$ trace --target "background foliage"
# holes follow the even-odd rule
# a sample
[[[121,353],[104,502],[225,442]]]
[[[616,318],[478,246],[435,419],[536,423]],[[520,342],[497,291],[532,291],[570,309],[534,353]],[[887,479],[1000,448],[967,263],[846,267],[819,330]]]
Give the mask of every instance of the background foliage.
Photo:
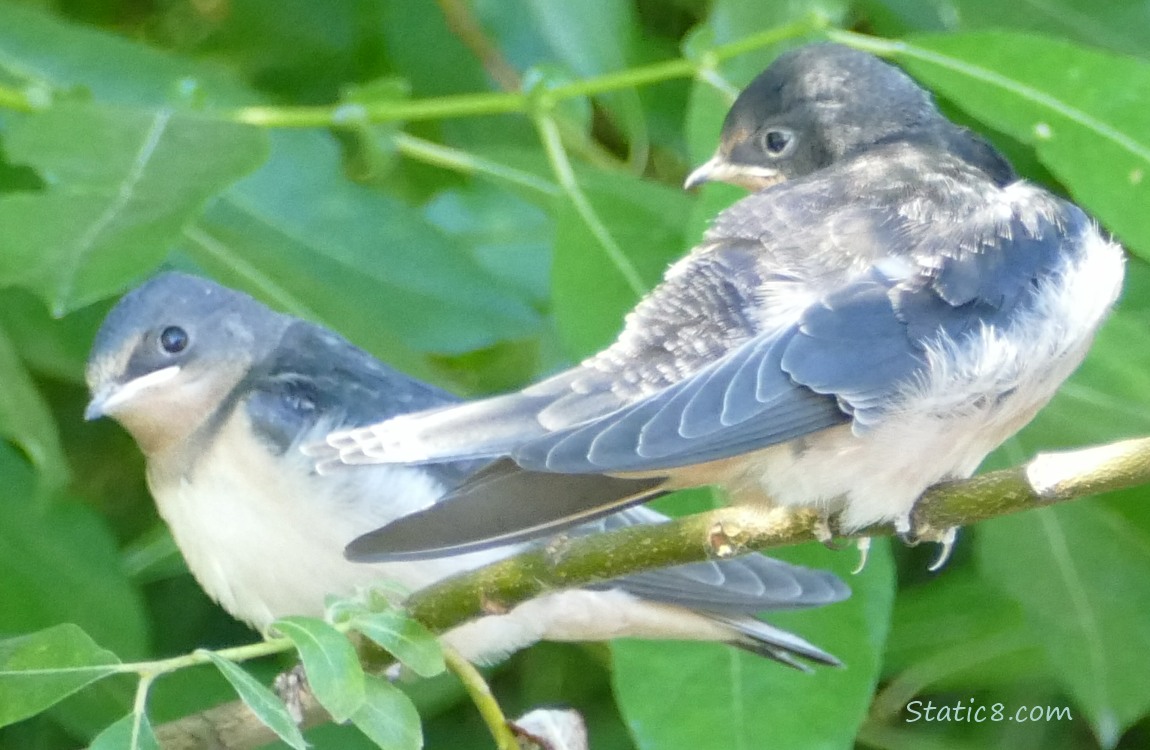
[[[587,354],[614,336],[624,312],[739,191],[718,185],[691,196],[677,188],[688,168],[710,155],[731,96],[785,45],[830,36],[888,54],[936,92],[948,113],[991,137],[1027,176],[1080,201],[1132,252],[1126,294],[1084,367],[1031,426],[989,460],[1000,467],[1042,450],[1150,433],[1150,186],[1150,5],[1140,1],[1003,3],[992,0],[339,0],[1,0],[0,10],[0,436],[0,637],[72,622],[122,659],[141,659],[251,641],[255,637],[208,602],[187,574],[146,493],[136,448],[113,424],[83,424],[83,361],[96,326],[116,296],[163,265],[202,271],[278,307],[332,326],[392,364],[468,395],[515,387]],[[585,713],[595,749],[773,747],[969,748],[993,746],[1061,748],[1145,747],[1150,736],[1150,506],[1140,490],[998,520],[964,531],[955,559],[937,575],[925,573],[930,550],[878,549],[846,605],[774,618],[843,658],[849,668],[801,676],[725,648],[681,644],[542,645],[512,659],[492,679],[510,714],[544,703],[569,703]],[[131,710],[132,683],[115,677],[0,733],[0,747],[50,750],[82,744]],[[488,747],[490,742],[454,680],[443,677],[411,685],[429,747]],[[232,697],[220,673],[204,666],[160,679],[150,700],[153,723],[183,716]],[[1070,706],[1072,721],[918,722],[904,706],[916,699],[940,705]],[[328,727],[308,733],[316,747],[369,747],[353,727]],[[848,571],[854,555],[800,547],[785,556]],[[711,502],[698,493],[670,501],[672,511]],[[842,36],[840,28],[883,38]]]

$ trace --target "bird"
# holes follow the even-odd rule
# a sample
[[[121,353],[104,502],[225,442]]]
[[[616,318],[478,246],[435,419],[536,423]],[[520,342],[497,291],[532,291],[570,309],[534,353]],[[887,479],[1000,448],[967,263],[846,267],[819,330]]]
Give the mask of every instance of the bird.
[[[198,276],[166,271],[128,293],[111,309],[95,337],[85,373],[92,397],[84,415],[88,420],[106,416],[118,421],[135,440],[145,457],[147,482],[161,515],[199,585],[230,614],[263,632],[287,615],[322,616],[327,595],[348,596],[382,581],[414,592],[447,576],[511,555],[523,546],[509,546],[438,561],[375,564],[348,560],[343,551],[351,540],[407,513],[434,504],[485,462],[458,462],[424,466],[369,466],[321,477],[298,447],[334,429],[365,424],[412,410],[459,403],[456,397],[390,368],[329,329],[273,310],[245,294]],[[836,658],[801,638],[753,617],[761,611],[823,606],[849,597],[849,587],[830,573],[756,555],[660,569],[579,589],[550,592],[501,613],[488,615],[450,630],[444,639],[471,661],[488,665],[538,640],[574,641],[637,637],[719,641],[804,669],[806,661],[837,666]],[[668,520],[654,511],[638,508],[605,518],[573,533],[586,533]]]
[[[829,539],[831,517],[846,533],[888,523],[906,539],[940,541],[939,568],[953,547],[956,531],[911,523],[911,509],[924,490],[938,482],[969,477],[988,453],[1028,423],[1080,363],[1121,290],[1124,253],[1078,206],[1019,176],[986,140],[944,118],[930,94],[898,67],[848,46],[822,42],[783,53],[741,92],[727,115],[717,155],[689,176],[688,186],[719,178],[754,190],[715,216],[702,238],[627,315],[616,341],[571,368],[511,393],[341,430],[308,449],[322,470],[339,463],[419,463],[480,458],[493,461],[430,509],[406,516],[352,543],[353,550],[382,559],[413,559],[457,554],[552,534],[677,489],[714,484],[730,502],[754,507],[814,509],[821,518],[819,538]]]

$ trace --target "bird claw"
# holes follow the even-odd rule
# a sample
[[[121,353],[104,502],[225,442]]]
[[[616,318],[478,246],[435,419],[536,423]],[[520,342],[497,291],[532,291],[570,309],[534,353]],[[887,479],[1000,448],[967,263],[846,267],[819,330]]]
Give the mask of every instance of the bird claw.
[[[957,527],[952,526],[944,530],[936,540],[940,545],[939,552],[935,560],[927,569],[931,572],[936,572],[942,568],[951,556],[957,537]]]
[[[862,572],[867,562],[871,545],[871,537],[861,537],[857,539],[856,546],[859,553],[859,559],[855,568],[851,571],[852,575],[856,575]]]
[[[925,528],[915,528],[908,514],[899,517],[894,520],[894,526],[897,536],[908,546],[916,546],[923,541],[940,543],[940,550],[935,559],[927,569],[931,572],[936,572],[942,568],[951,556],[957,537],[957,527],[949,527],[940,532],[929,527]]]

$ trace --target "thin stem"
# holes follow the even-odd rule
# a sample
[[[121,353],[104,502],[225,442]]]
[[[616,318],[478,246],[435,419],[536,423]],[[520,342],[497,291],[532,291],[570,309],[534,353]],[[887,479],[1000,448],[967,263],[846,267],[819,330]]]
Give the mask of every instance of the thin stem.
[[[553,197],[560,195],[560,187],[533,174],[500,164],[468,152],[439,144],[400,132],[393,136],[398,151],[409,158],[429,164],[470,175],[477,174],[501,180]]]
[[[612,263],[638,298],[645,294],[647,287],[637,270],[615,240],[596,212],[579,185],[564,148],[554,120],[545,114],[535,118],[536,127],[556,177],[561,187]]]
[[[447,667],[457,676],[475,705],[488,728],[499,750],[519,750],[518,740],[508,726],[508,722],[485,679],[476,667],[453,648],[442,643],[444,657]]]
[[[436,0],[448,27],[457,38],[470,50],[497,85],[504,90],[514,90],[519,88],[521,81],[519,73],[504,57],[497,45],[493,43],[472,11],[471,4],[463,0]]]
[[[133,719],[130,748],[140,748],[140,734],[146,714],[147,697],[151,684],[158,675],[154,673],[144,672],[140,676],[133,704]]]
[[[530,105],[527,96],[518,92],[483,92],[430,98],[412,101],[397,100],[385,102],[291,107],[259,106],[246,107],[223,114],[229,119],[248,124],[269,127],[337,127],[356,120],[377,123],[441,119],[470,116],[528,112]]]
[[[336,127],[356,118],[374,123],[530,112],[535,105],[529,96],[519,91],[462,94],[411,101],[398,100],[378,103],[289,107],[260,106],[246,107],[224,114],[229,120],[267,127]],[[701,60],[675,59],[606,74],[557,86],[547,91],[546,98],[552,103],[567,99],[595,95],[694,76],[715,64],[779,42],[803,36],[822,29],[828,25],[827,17],[817,14],[799,21],[771,29],[716,47],[705,54]]]
[[[165,659],[151,661],[124,663],[115,666],[115,673],[138,673],[142,678],[150,675],[150,679],[154,679],[158,676],[184,668],[211,663],[203,650]],[[231,661],[245,661],[294,649],[292,642],[285,638],[274,638],[255,643],[216,651],[218,655]]]

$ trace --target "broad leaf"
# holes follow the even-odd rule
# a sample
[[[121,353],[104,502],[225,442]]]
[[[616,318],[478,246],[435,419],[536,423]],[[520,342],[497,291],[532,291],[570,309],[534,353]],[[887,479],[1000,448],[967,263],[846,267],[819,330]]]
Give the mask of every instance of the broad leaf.
[[[445,667],[442,651],[436,637],[424,626],[401,611],[393,609],[375,613],[365,613],[355,616],[350,623],[351,627],[364,635],[393,655],[403,664],[420,676],[431,677],[444,671]]]
[[[5,145],[11,160],[37,169],[47,184],[41,191],[0,195],[0,225],[7,227],[0,239],[0,283],[21,285],[36,291],[57,316],[118,291],[161,261],[187,224],[201,211],[207,200],[265,160],[265,136],[258,129],[164,109],[128,109],[95,104],[60,104],[42,113],[22,116],[8,129]]]
[[[620,255],[614,257],[567,198],[559,199],[553,279],[554,308],[561,334],[575,357],[585,356],[607,345],[621,330],[625,314],[639,301],[640,293],[654,286],[669,263],[684,253],[685,246],[682,230],[689,203],[687,196],[678,190],[641,181],[626,175],[599,173],[579,173],[580,182],[598,219],[609,233]]]
[[[359,342],[391,338],[412,351],[459,352],[532,333],[539,325],[539,316],[521,296],[486,272],[463,247],[425,220],[417,210],[392,197],[348,181],[339,171],[337,144],[317,133],[276,133],[272,158],[262,169],[235,187],[211,209],[190,236],[187,248],[196,261],[226,280],[263,292],[293,312],[317,316]]]
[[[1129,54],[1147,56],[1150,52],[1146,43],[1146,29],[1150,27],[1150,6],[1142,0],[1110,0],[1104,4],[1089,0],[1043,0],[1039,2],[1012,3],[995,0],[872,0],[869,20],[875,23],[875,33],[885,36],[901,36],[911,31],[934,32],[952,32],[1006,29],[1047,33],[1091,45]]]
[[[147,716],[143,715],[138,717],[134,714],[129,714],[109,727],[94,738],[87,750],[161,750]]]
[[[763,746],[768,740],[771,748],[850,748],[867,713],[878,678],[892,601],[893,571],[886,544],[877,540],[864,573],[846,578],[853,591],[851,599],[820,609],[766,615],[771,623],[792,630],[842,659],[845,668],[816,667],[813,674],[804,674],[728,646],[695,643],[617,642],[611,647],[615,657],[614,681],[621,710],[642,750],[704,750]],[[812,545],[786,550],[787,560],[835,570],[844,576],[857,560],[852,551],[834,553]]]
[[[366,698],[364,704],[352,715],[352,721],[357,727],[383,750],[418,750],[423,744],[423,740],[419,714],[409,698],[399,689],[385,680],[377,677],[368,677],[364,685]]]
[[[59,440],[56,424],[46,402],[37,390],[16,349],[3,327],[0,327],[0,382],[5,383],[0,393],[0,436],[12,441],[24,451],[36,466],[44,485],[58,487],[67,483],[70,471]]]
[[[64,624],[28,635],[0,641],[0,726],[4,726],[37,714],[93,682],[115,673],[119,661],[115,655],[101,648],[76,625]]]
[[[364,674],[354,650],[347,638],[328,624],[316,619],[301,617],[286,617],[273,622],[273,629],[291,640],[297,649],[304,666],[310,688],[317,699],[336,721],[347,721],[364,703]]]
[[[236,664],[211,651],[203,651],[232,686],[243,701],[264,724],[273,730],[280,739],[297,750],[306,750],[307,743],[284,703],[277,695]]]
[[[1150,534],[1100,503],[1087,501],[1063,505],[990,521],[979,528],[977,549],[983,576],[1020,604],[1032,627],[1032,635],[1045,651],[1049,668],[1086,713],[1102,746],[1113,747],[1125,729],[1150,710],[1150,630],[1146,623],[1146,603],[1150,601]]]

